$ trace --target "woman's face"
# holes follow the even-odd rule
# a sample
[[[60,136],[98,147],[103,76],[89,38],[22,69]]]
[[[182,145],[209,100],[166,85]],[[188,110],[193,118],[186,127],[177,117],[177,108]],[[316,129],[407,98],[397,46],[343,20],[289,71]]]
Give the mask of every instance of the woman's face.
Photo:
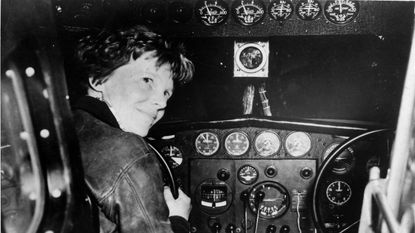
[[[163,117],[168,98],[169,99],[173,93],[174,84],[171,75],[170,64],[164,64],[159,67],[156,66],[157,59],[153,57],[151,52],[147,52],[136,60],[132,60],[127,64],[118,68],[112,73],[107,81],[103,83],[101,89],[104,100],[108,103],[120,126],[124,131],[131,132],[144,137],[148,134],[149,129],[158,121]]]

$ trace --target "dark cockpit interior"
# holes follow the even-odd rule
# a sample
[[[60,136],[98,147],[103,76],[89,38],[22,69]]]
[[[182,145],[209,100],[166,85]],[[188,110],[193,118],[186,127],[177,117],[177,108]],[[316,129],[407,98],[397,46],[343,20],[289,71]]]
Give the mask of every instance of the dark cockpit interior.
[[[264,233],[364,232],[362,218],[365,187],[371,178],[374,166],[379,169],[379,179],[387,179],[402,108],[414,109],[414,105],[402,106],[409,69],[414,27],[414,1],[298,0],[57,0],[36,2],[7,0],[2,3],[2,232],[30,232],[35,225],[44,232],[77,232],[73,229],[88,229],[74,212],[85,204],[73,190],[83,190],[82,185],[68,179],[82,179],[82,172],[76,169],[76,139],[72,140],[70,107],[82,94],[78,86],[79,75],[73,52],[76,41],[88,32],[137,24],[144,25],[165,36],[184,43],[190,59],[195,63],[195,74],[191,83],[176,88],[162,120],[153,127],[147,139],[168,162],[174,174],[176,182],[192,200],[192,211],[190,217],[191,232]],[[10,81],[15,75],[10,70],[22,70],[20,76],[29,76],[28,64],[43,75],[44,81]],[[405,205],[414,206],[415,183],[408,183],[397,219],[404,215]],[[409,177],[415,177],[413,140],[407,167]],[[385,232],[380,218],[373,218],[371,232]],[[29,122],[24,113],[32,116],[34,131],[44,132],[30,138]],[[16,149],[27,137],[33,142],[25,149]],[[34,197],[35,193],[46,196],[41,203]],[[36,138],[44,139],[51,135],[53,142],[45,143]],[[30,154],[39,156],[39,169]],[[50,155],[53,150],[62,156],[58,159]],[[410,135],[414,140],[414,124],[412,120]],[[49,88],[49,101],[45,97],[44,87]],[[43,218],[37,219],[37,211],[44,212]],[[57,130],[42,131],[48,125]],[[28,93],[20,96],[19,86]],[[414,224],[404,232],[414,232]],[[29,135],[20,133],[22,126]],[[30,149],[38,141],[37,150]],[[32,182],[40,187],[26,186]],[[20,110],[9,110],[18,105]],[[12,196],[18,190],[18,197]]]

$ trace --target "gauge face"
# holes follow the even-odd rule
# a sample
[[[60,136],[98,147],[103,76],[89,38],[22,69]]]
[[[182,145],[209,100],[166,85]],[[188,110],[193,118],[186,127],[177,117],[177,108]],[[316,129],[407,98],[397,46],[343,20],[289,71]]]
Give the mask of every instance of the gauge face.
[[[267,219],[272,219],[280,217],[289,209],[289,196],[288,192],[285,187],[280,184],[276,182],[271,181],[267,181],[257,185],[251,190],[249,198],[249,205],[251,209],[255,214],[259,208],[259,217]],[[259,204],[256,204],[255,195],[260,191],[264,192],[264,198]]]
[[[234,132],[228,135],[225,140],[225,147],[228,154],[234,156],[239,156],[247,152],[249,148],[249,143],[248,136],[243,132],[237,131],[239,132]]]
[[[225,22],[228,16],[229,12],[229,10],[227,4],[222,0],[200,0],[196,3],[195,8],[195,13],[196,15],[204,25],[211,26],[213,26],[221,24]]]
[[[340,153],[334,161],[332,171],[337,174],[344,174],[352,168],[354,160],[353,151],[353,149],[349,147]],[[339,142],[335,142],[335,143],[330,144],[326,149],[323,156],[323,159],[326,159],[329,154],[340,144]]]
[[[178,23],[184,23],[190,20],[192,16],[192,9],[191,5],[183,2],[177,1],[179,2],[174,2],[170,4],[168,8],[169,12],[169,16],[172,20],[173,22]]]
[[[287,0],[272,0],[269,6],[269,13],[272,19],[279,21],[284,21],[290,18],[292,15],[294,11],[294,9],[293,5],[290,0],[286,1]]]
[[[232,5],[232,12],[234,17],[236,21],[243,25],[248,26],[256,24],[262,20],[265,14],[265,7],[264,3],[260,0],[236,0]]]
[[[220,146],[219,140],[216,134],[209,132],[204,132],[200,134],[196,137],[195,143],[196,151],[205,156],[210,156],[217,152],[218,148],[219,150],[219,144]]]
[[[330,0],[326,2],[324,9],[324,14],[327,19],[328,20],[333,23],[338,24],[345,24],[351,21],[357,17],[359,10],[359,5],[358,1],[348,0]]]
[[[256,137],[255,142],[255,149],[260,156],[266,157],[274,154],[277,153],[280,148],[281,142],[279,137],[276,133],[269,131],[266,131],[262,132]]]
[[[299,157],[303,156],[310,151],[311,147],[311,141],[310,136],[303,132],[294,132],[289,135],[286,139],[285,143],[285,147],[287,151],[290,155],[295,157]]]
[[[252,184],[256,182],[258,178],[258,172],[253,166],[249,165],[243,165],[238,171],[238,178],[241,183],[248,185]]]
[[[326,195],[329,201],[334,204],[338,205],[342,205],[348,202],[351,197],[352,193],[352,191],[350,187],[346,182],[342,181],[334,181],[327,187],[326,191]]]
[[[172,145],[168,145],[168,146],[163,147],[160,152],[167,158],[171,158],[171,160],[169,161],[171,164],[172,168],[175,168],[181,165],[183,161],[183,158],[182,153],[177,147]]]
[[[297,3],[296,8],[296,12],[299,18],[303,20],[307,20],[308,21],[317,19],[321,12],[321,7],[320,3],[316,0],[301,0]]]

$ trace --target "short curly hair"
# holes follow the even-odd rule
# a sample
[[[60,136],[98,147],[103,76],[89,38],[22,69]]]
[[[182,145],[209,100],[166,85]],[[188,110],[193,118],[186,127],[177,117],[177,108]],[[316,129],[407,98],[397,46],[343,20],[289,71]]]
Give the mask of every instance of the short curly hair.
[[[131,58],[135,60],[139,58],[144,52],[153,52],[153,56],[158,59],[156,65],[159,67],[165,64],[169,64],[171,68],[172,76],[174,82],[180,84],[184,84],[192,80],[194,72],[194,65],[185,55],[185,50],[182,44],[170,41],[142,26],[135,26],[127,29],[109,30],[104,30],[97,34],[85,36],[84,38],[80,39],[77,48],[77,57],[82,66],[85,76],[81,81],[84,87],[87,88],[89,83],[87,79],[92,78],[92,82],[98,84],[105,82],[113,71],[129,62]]]

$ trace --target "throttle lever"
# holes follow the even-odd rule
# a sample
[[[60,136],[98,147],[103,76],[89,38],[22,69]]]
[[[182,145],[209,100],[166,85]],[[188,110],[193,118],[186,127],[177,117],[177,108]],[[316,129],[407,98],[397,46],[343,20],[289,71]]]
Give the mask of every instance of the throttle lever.
[[[240,198],[243,203],[244,215],[244,233],[248,233],[248,222],[247,211],[249,199],[249,194],[248,190],[241,191]]]
[[[265,193],[261,191],[258,191],[255,195],[255,206],[257,210],[256,218],[255,222],[255,226],[254,233],[257,233],[259,219],[260,211],[260,204],[263,200],[265,196]]]

